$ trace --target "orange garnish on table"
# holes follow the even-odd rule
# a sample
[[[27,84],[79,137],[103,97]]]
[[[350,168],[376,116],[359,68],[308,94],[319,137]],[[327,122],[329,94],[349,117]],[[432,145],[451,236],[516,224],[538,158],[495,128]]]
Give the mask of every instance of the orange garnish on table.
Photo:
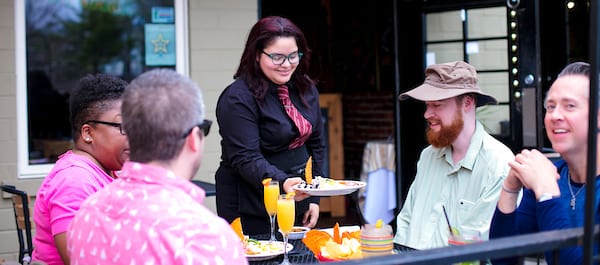
[[[268,186],[272,180],[272,178],[266,178],[263,180],[262,181],[263,186]]]
[[[240,217],[237,217],[230,225],[233,230],[240,239],[240,241],[244,242],[245,238],[243,231]]]
[[[306,164],[305,171],[305,179],[307,184],[311,184],[312,182],[312,176],[313,178],[312,171],[312,156],[309,156],[308,160]]]
[[[333,228],[333,238],[335,243],[340,244],[342,243],[342,239],[340,233],[339,227],[339,223],[337,221],[335,225]]]
[[[320,253],[320,249],[322,245],[323,247],[328,241],[332,240],[332,238],[330,234],[324,231],[320,230],[312,229],[305,233],[305,237],[302,240],[302,241],[308,249],[312,251],[317,257]]]
[[[320,230],[311,230],[306,233],[305,238],[301,240],[309,250],[311,250],[318,260],[323,261],[333,261],[351,259],[360,258],[362,257],[362,253],[360,249],[360,230],[351,232],[345,231],[340,235],[340,230],[339,223],[337,223],[333,228],[333,237],[327,232]]]
[[[346,238],[347,239],[355,239],[360,240],[360,230],[357,230],[352,232],[346,231],[345,230],[342,234],[342,240]]]

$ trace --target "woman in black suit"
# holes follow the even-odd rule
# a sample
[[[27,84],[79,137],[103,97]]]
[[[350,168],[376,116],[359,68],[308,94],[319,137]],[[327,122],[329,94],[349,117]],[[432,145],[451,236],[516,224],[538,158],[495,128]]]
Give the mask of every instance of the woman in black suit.
[[[311,54],[302,31],[288,19],[274,16],[261,19],[251,29],[234,81],[223,91],[218,100],[216,112],[222,148],[221,163],[216,173],[217,205],[217,214],[231,223],[236,217],[241,217],[244,232],[251,235],[256,234],[269,233],[270,223],[263,201],[263,189],[262,180],[269,177],[280,182],[281,193],[293,192],[293,185],[301,182],[306,161],[310,155],[313,159],[313,175],[321,175],[325,156],[324,134],[318,92],[313,82],[307,75]],[[319,198],[297,193],[296,200],[296,224],[312,228],[316,225],[319,215]],[[291,105],[283,107],[287,91]]]

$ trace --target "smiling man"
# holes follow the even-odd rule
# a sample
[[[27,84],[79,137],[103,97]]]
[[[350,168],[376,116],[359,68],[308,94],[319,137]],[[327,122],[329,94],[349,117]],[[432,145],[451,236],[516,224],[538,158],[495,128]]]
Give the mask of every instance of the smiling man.
[[[584,227],[586,196],[587,189],[600,189],[600,160],[596,161],[595,183],[587,183],[588,155],[588,148],[596,148],[597,155],[600,146],[588,147],[588,120],[594,117],[589,113],[590,83],[591,70],[589,64],[584,62],[575,62],[566,66],[560,73],[548,91],[544,104],[545,109],[544,122],[546,133],[554,149],[561,157],[553,162],[537,150],[524,149],[509,163],[510,171],[503,184],[505,188],[501,193],[491,226],[490,239],[532,233],[579,227]],[[558,256],[551,252],[545,253],[547,264],[554,264],[557,257],[560,264],[583,264],[583,249],[580,245],[561,249]],[[516,257],[497,261],[493,264],[516,264]],[[600,202],[600,194],[596,191],[594,203],[596,210]],[[517,205],[517,191],[522,190],[522,201]],[[596,212],[595,223],[599,222],[599,217]]]
[[[477,231],[484,240],[488,237],[489,225],[501,190],[503,178],[508,173],[508,162],[513,160],[514,156],[510,149],[488,134],[481,123],[476,120],[476,107],[488,104],[496,104],[496,99],[482,92],[477,83],[476,71],[474,67],[462,61],[430,65],[425,72],[426,77],[423,84],[399,96],[400,100],[412,98],[425,102],[426,109],[424,115],[427,122],[427,139],[430,145],[422,151],[417,164],[417,172],[401,211],[397,218],[397,232],[394,239],[396,243],[419,249],[423,249],[447,246],[450,233],[443,208],[447,213],[448,222],[460,231]]]

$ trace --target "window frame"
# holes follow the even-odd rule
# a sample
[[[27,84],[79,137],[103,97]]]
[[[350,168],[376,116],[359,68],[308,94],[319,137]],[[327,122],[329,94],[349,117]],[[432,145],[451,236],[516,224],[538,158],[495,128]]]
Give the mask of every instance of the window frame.
[[[17,161],[18,179],[23,179],[44,178],[50,171],[55,163],[30,165],[29,163],[29,142],[28,121],[29,117],[28,113],[27,82],[26,35],[26,16],[25,12],[26,8],[26,1],[15,1],[15,46],[16,98],[17,152]],[[184,1],[174,0],[175,16],[176,50],[176,71],[184,75],[189,75],[189,30],[188,1]]]

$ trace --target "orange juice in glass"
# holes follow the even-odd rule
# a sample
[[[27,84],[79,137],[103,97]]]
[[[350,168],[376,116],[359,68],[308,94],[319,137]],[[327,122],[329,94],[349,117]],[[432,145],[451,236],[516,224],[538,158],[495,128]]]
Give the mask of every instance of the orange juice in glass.
[[[278,181],[271,180],[270,182],[264,185],[264,202],[266,210],[270,218],[270,241],[276,241],[274,230],[275,217],[277,213],[277,206],[278,198],[280,194]]]
[[[288,236],[291,231],[294,224],[295,214],[295,205],[294,196],[293,192],[288,194],[280,195],[277,202],[277,219],[279,227],[284,239],[284,258],[281,264],[290,264],[287,253]]]

